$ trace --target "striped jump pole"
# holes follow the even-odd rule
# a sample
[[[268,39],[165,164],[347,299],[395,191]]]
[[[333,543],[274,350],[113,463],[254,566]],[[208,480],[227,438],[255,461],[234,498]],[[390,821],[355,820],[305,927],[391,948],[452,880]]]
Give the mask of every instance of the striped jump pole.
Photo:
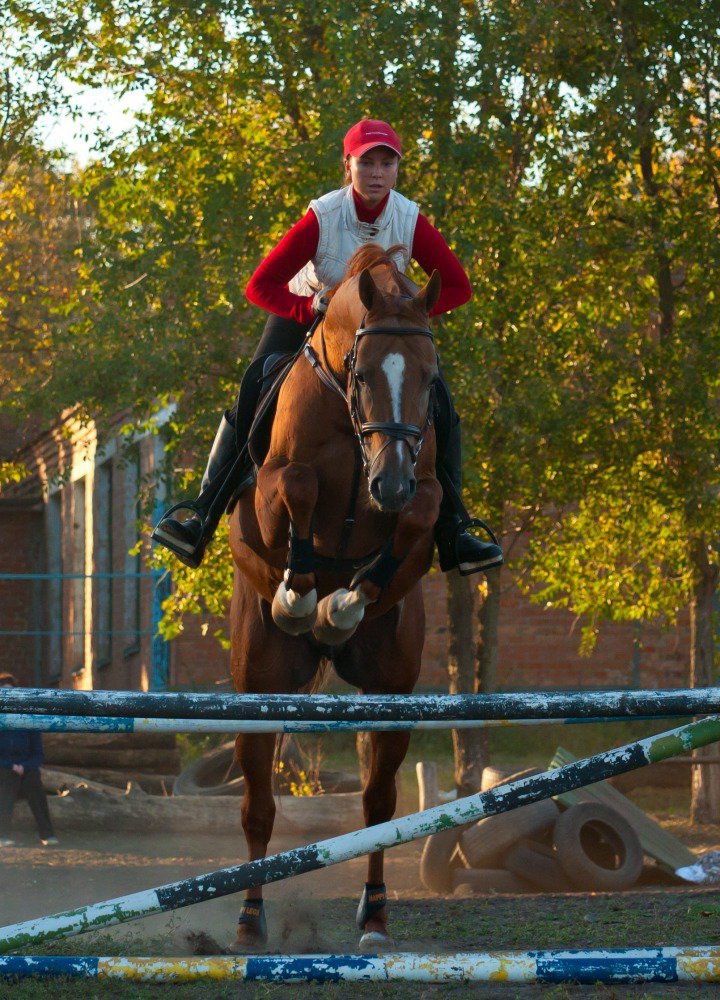
[[[269,720],[185,719],[100,717],[26,714],[7,714],[0,714],[0,731],[21,729],[45,732],[128,733],[311,733],[323,733],[343,731],[392,731],[465,729],[470,728],[501,728],[510,726],[567,725],[625,722],[627,717],[544,719],[484,720],[461,719],[457,720],[383,721],[375,720],[361,721],[345,720],[334,722],[307,720]],[[639,716],[635,721],[649,721],[660,717],[655,716]]]
[[[331,729],[338,722],[400,722],[504,720],[568,718],[707,715],[720,713],[720,687],[696,689],[588,692],[535,692],[464,695],[389,695],[195,694],[180,692],[133,692],[0,688],[0,713],[133,718],[140,717],[174,719],[182,718],[235,721],[310,721],[327,723]]]
[[[720,740],[720,717],[712,717],[634,742],[539,775],[535,775],[417,813],[272,856],[50,916],[0,927],[0,953],[27,946],[41,941],[74,935],[95,927],[101,928],[232,894],[248,888],[275,882],[428,836],[439,831],[473,822],[485,816],[500,813],[675,756]]]
[[[180,983],[200,981],[287,982],[325,983],[342,981],[365,982],[401,981],[432,984],[457,982],[617,984],[647,982],[720,982],[720,946],[621,949],[437,954],[388,953],[380,955],[268,955],[241,957],[220,956],[168,958],[136,957],[0,956],[0,978],[52,977],[156,983]]]

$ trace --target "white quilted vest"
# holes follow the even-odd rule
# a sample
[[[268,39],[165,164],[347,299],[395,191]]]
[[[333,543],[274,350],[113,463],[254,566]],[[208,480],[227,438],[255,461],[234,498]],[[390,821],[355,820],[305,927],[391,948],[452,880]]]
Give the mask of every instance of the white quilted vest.
[[[404,244],[405,250],[397,255],[395,262],[401,271],[405,273],[410,261],[415,229],[419,211],[418,205],[392,189],[383,211],[374,223],[358,221],[351,184],[311,202],[310,207],[318,218],[319,238],[316,254],[289,283],[289,290],[297,295],[309,296],[324,287],[334,286],[343,279],[350,256],[363,245],[372,241],[387,249],[394,244]]]

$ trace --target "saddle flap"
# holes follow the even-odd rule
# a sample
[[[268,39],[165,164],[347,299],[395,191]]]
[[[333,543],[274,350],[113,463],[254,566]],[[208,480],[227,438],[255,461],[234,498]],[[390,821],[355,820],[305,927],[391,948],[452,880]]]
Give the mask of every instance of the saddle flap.
[[[248,374],[253,366],[259,364],[254,376],[260,383],[258,404],[253,415],[247,435],[248,449],[251,458],[258,468],[263,464],[269,448],[273,421],[276,410],[279,391],[295,361],[296,355],[281,353],[275,353],[255,360],[248,370]]]

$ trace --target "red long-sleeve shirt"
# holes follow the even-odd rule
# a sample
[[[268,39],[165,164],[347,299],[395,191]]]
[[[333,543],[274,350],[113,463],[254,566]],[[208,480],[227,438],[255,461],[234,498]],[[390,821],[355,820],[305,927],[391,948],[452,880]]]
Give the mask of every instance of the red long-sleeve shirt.
[[[319,238],[319,224],[315,214],[310,208],[305,216],[289,230],[278,244],[257,268],[247,286],[245,293],[250,302],[272,313],[309,325],[314,317],[312,306],[313,297],[299,296],[289,291],[288,282],[316,255]],[[425,216],[418,214],[411,255],[429,276],[435,269],[439,271],[442,281],[441,296],[432,311],[432,316],[447,312],[467,302],[471,296],[471,286],[463,267],[438,230],[434,228]],[[358,220],[372,223],[379,217],[387,201],[387,196],[375,209],[368,209],[353,189]]]

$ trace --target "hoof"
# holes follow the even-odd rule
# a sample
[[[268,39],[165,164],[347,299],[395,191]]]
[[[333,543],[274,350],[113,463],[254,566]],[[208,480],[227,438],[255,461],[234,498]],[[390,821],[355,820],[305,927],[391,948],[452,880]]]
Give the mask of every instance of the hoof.
[[[317,593],[315,588],[305,595],[298,594],[292,590],[288,590],[283,580],[275,594],[272,605],[272,616],[275,623],[285,633],[295,636],[310,632],[315,624],[317,616]]]
[[[317,614],[317,620],[313,629],[313,634],[319,642],[329,645],[340,645],[352,637],[364,616],[366,603],[370,603],[362,593],[340,589],[322,599],[318,605]]]
[[[239,927],[235,941],[229,946],[228,951],[232,954],[240,955],[264,953],[267,949],[267,936],[260,934],[248,927]]]
[[[361,937],[359,943],[360,951],[369,952],[388,951],[394,947],[394,943],[391,937],[386,933],[378,931],[366,931]]]

